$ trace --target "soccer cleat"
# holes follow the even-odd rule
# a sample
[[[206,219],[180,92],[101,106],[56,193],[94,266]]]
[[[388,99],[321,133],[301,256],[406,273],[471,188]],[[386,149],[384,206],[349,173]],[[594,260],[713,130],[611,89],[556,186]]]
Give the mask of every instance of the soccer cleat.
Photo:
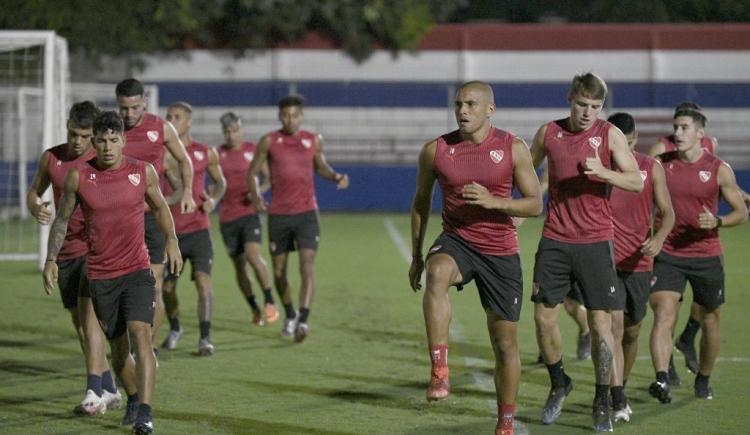
[[[281,335],[288,337],[293,336],[296,330],[299,314],[300,313],[295,312],[295,318],[285,318],[283,327],[281,331]]]
[[[651,396],[658,399],[662,404],[666,404],[671,403],[672,399],[670,389],[668,383],[656,381],[651,384],[649,388],[649,392]]]
[[[107,406],[106,402],[92,390],[87,390],[84,398],[74,409],[74,413],[77,415],[88,415],[103,414],[106,412]]]
[[[294,337],[295,342],[302,342],[309,334],[309,327],[307,323],[299,323],[296,328],[295,330]]]
[[[632,411],[628,403],[627,405],[626,403],[625,407],[618,409],[614,409],[614,421],[616,422],[620,421],[629,422],[630,420],[630,416],[632,413]]]
[[[685,363],[689,371],[694,374],[697,374],[699,369],[699,364],[697,354],[694,343],[690,341],[682,339],[681,335],[675,343],[675,347],[683,354],[685,359]]]
[[[264,313],[265,319],[267,323],[272,323],[276,322],[279,318],[279,312],[275,304],[271,303],[266,303],[264,306]]]
[[[613,426],[611,416],[611,409],[607,399],[598,403],[595,400],[593,407],[593,414],[592,412],[594,431],[597,432],[613,432]]]
[[[548,397],[541,414],[541,419],[543,424],[548,425],[553,423],[560,417],[563,403],[566,397],[571,391],[573,389],[572,380],[569,376],[565,375],[565,385],[562,387],[551,387]]]
[[[694,386],[694,392],[696,397],[702,399],[713,400],[713,392],[711,387],[706,383],[700,383],[696,382]]]
[[[253,310],[253,316],[252,323],[257,326],[264,326],[265,324],[262,314],[260,310]]]
[[[133,425],[136,421],[138,414],[138,410],[140,403],[138,400],[133,402],[127,403],[125,413],[121,421],[121,426],[129,426]]]
[[[442,368],[433,368],[431,374],[431,379],[426,394],[427,401],[434,401],[443,399],[448,396],[450,391],[449,372],[447,366]]]
[[[107,409],[119,409],[121,405],[122,397],[120,392],[118,389],[114,394],[106,390],[103,390],[102,398],[106,404]]]
[[[148,418],[140,419],[133,424],[133,429],[132,434],[137,435],[148,435],[153,433],[153,422],[149,416]]]
[[[670,360],[668,370],[668,382],[670,386],[681,386],[681,380],[678,374],[674,364],[673,357],[670,357]]]
[[[177,344],[183,333],[183,329],[181,328],[178,330],[170,330],[168,335],[163,342],[161,346],[163,349],[172,350],[176,348]]]
[[[199,340],[198,349],[198,354],[201,356],[209,356],[213,355],[214,351],[214,345],[210,342],[208,337]]]
[[[513,435],[514,433],[513,426],[513,422],[514,418],[512,414],[509,414],[508,416],[497,419],[497,422],[495,431],[495,435]]]
[[[577,358],[580,360],[585,360],[591,357],[591,334],[590,332],[586,334],[579,336],[577,340]]]

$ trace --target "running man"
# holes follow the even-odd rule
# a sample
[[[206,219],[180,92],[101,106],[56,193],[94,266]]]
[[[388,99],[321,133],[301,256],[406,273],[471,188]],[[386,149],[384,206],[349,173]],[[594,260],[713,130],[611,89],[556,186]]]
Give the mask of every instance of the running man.
[[[129,78],[118,83],[115,89],[118,109],[125,125],[126,146],[124,150],[124,155],[153,164],[159,178],[163,176],[163,157],[166,148],[179,164],[179,170],[184,188],[180,202],[180,212],[189,214],[195,210],[195,203],[191,189],[193,173],[191,161],[172,124],[155,115],[146,112],[147,99],[142,85],[137,79]],[[164,271],[164,259],[165,241],[159,230],[154,214],[146,208],[144,217],[146,242],[149,252],[150,266],[156,281],[156,309],[153,328],[153,342],[158,343],[159,331],[165,317],[162,290]]]
[[[612,186],[637,193],[644,186],[636,162],[622,133],[607,122],[598,118],[607,94],[606,83],[592,72],[574,76],[569,94],[570,117],[543,124],[536,134],[531,151],[535,168],[548,158],[549,178],[548,213],[536,256],[532,300],[534,304],[537,340],[550,376],[551,388],[541,416],[543,424],[552,424],[559,418],[564,399],[572,389],[572,382],[563,369],[560,333],[557,318],[559,306],[570,291],[572,280],[578,283],[587,312],[592,339],[591,351],[595,370],[596,390],[593,408],[594,430],[599,431],[612,431],[609,390],[614,344],[610,311],[616,307],[616,277],[613,255],[614,232],[609,201],[609,192]],[[621,171],[611,170],[614,165]]]
[[[412,260],[409,272],[410,285],[415,292],[421,288],[420,279],[425,267],[427,274],[423,305],[431,364],[431,378],[427,393],[427,400],[438,400],[448,396],[450,388],[448,363],[448,340],[451,311],[449,288],[455,285],[459,290],[475,279],[486,316],[489,333],[496,360],[495,377],[498,416],[495,434],[512,435],[516,400],[520,379],[521,367],[517,339],[518,320],[521,312],[523,286],[517,234],[511,216],[536,216],[542,212],[542,197],[539,184],[527,145],[522,139],[492,126],[491,117],[495,110],[494,97],[491,87],[484,82],[472,81],[462,85],[455,95],[455,113],[458,129],[425,144],[420,154],[416,191],[411,213],[412,229]],[[426,263],[423,257],[423,242],[430,212],[433,188],[437,180],[443,194],[443,232],[428,251]],[[522,197],[517,199],[512,197],[513,187],[518,187]]]
[[[634,119],[629,113],[615,113],[608,118],[609,122],[620,129],[627,139],[628,145],[636,160],[645,186],[640,193],[628,192],[616,188],[612,190],[610,201],[614,226],[615,258],[618,286],[618,305],[612,312],[612,326],[615,344],[611,385],[610,389],[615,421],[629,421],[632,410],[628,403],[624,388],[636,358],[639,334],[642,321],[647,312],[650,286],[653,268],[653,257],[659,253],[664,241],[674,225],[674,215],[663,169],[657,160],[635,151],[638,136]],[[659,229],[652,232],[652,214],[654,203],[658,209]]]
[[[304,99],[299,96],[287,96],[279,102],[279,119],[283,128],[266,134],[260,141],[256,153],[249,168],[247,180],[249,196],[258,213],[266,212],[266,204],[258,186],[257,179],[264,164],[268,162],[270,173],[272,198],[269,208],[269,246],[272,257],[275,284],[284,306],[286,316],[282,332],[284,336],[294,336],[295,342],[302,342],[309,333],[308,317],[314,294],[314,262],[320,239],[318,208],[314,187],[314,173],[336,183],[339,190],[349,187],[349,175],[336,172],[327,162],[323,153],[323,139],[321,135],[300,129],[304,116]],[[299,314],[293,307],[290,284],[287,279],[287,269],[288,253],[299,249],[301,281],[299,300]]]
[[[252,323],[260,326],[278,321],[279,315],[272,293],[270,278],[267,265],[261,254],[262,231],[260,218],[253,204],[248,197],[248,174],[249,166],[255,155],[256,147],[254,143],[243,140],[242,119],[234,112],[227,112],[220,117],[225,143],[218,147],[219,161],[227,182],[227,188],[219,209],[220,227],[225,246],[234,266],[237,283],[253,313]],[[257,302],[247,268],[248,262],[264,295],[264,306],[262,311]],[[270,187],[269,175],[267,164],[259,168],[263,179],[258,191],[262,196]]]
[[[690,282],[694,301],[700,308],[699,318],[702,334],[698,368],[693,391],[698,398],[710,399],[714,396],[708,380],[719,352],[720,340],[719,326],[720,308],[724,301],[725,288],[722,249],[718,233],[720,228],[739,225],[747,221],[747,210],[731,167],[700,146],[707,120],[703,113],[693,108],[679,109],[674,114],[674,136],[677,149],[659,156],[665,170],[667,183],[676,218],[675,225],[665,241],[662,251],[655,259],[650,301],[655,317],[650,343],[653,364],[657,380],[650,385],[649,393],[663,403],[671,403],[671,393],[668,383],[667,370],[672,351],[672,336],[686,282]],[[718,204],[721,196],[730,205],[731,213],[718,217]]]
[[[121,401],[121,395],[116,386],[106,358],[106,341],[93,309],[86,276],[86,256],[88,248],[82,210],[77,206],[70,219],[65,239],[56,258],[59,274],[57,281],[64,308],[69,311],[84,354],[87,371],[87,386],[84,400],[73,409],[75,413],[81,415],[91,415],[104,412],[108,409],[119,408]],[[42,195],[52,184],[55,208],[59,209],[64,186],[64,179],[68,169],[95,157],[92,127],[94,120],[100,111],[90,100],[74,104],[70,109],[67,124],[67,143],[55,146],[43,152],[40,158],[38,168],[27,195],[27,207],[41,225],[48,225],[53,218],[48,202],[42,202]]]
[[[171,272],[176,273],[181,269],[182,263],[171,215],[158,187],[158,178],[152,165],[122,156],[125,143],[123,122],[117,112],[102,112],[94,121],[93,128],[96,157],[70,169],[65,177],[63,194],[59,211],[52,225],[48,245],[48,252],[43,274],[45,291],[51,292],[58,275],[57,259],[66,234],[68,223],[78,203],[82,209],[88,236],[87,276],[94,309],[112,348],[112,363],[129,396],[129,404],[122,424],[132,423],[135,434],[150,434],[153,430],[151,411],[152,396],[155,380],[155,358],[152,351],[151,332],[155,303],[155,282],[149,267],[149,257],[144,241],[144,224],[142,208],[145,200],[155,215],[159,227],[166,237],[166,252]],[[134,369],[125,363],[130,357],[131,340],[135,353],[135,383],[126,381],[133,375],[123,372]]]
[[[211,237],[209,215],[225,192],[226,184],[215,150],[192,139],[190,131],[192,123],[192,106],[185,102],[175,102],[168,107],[167,119],[175,128],[182,144],[188,144],[186,151],[191,160],[194,172],[192,190],[197,209],[191,213],[180,213],[179,204],[171,205],[171,209],[183,264],[190,260],[192,269],[191,278],[195,283],[198,294],[198,315],[200,335],[198,346],[198,355],[209,356],[214,353],[214,346],[210,339],[210,333],[213,305],[213,289],[211,275],[213,260],[213,249]],[[174,349],[183,332],[179,318],[179,303],[177,295],[178,275],[167,273],[164,281],[163,294],[166,312],[170,327],[169,334],[162,344],[162,348]],[[213,188],[209,194],[205,189],[207,172],[211,179]],[[174,159],[168,156],[166,166],[174,166]],[[170,172],[177,167],[171,167],[166,172]],[[183,186],[177,185],[178,191]]]

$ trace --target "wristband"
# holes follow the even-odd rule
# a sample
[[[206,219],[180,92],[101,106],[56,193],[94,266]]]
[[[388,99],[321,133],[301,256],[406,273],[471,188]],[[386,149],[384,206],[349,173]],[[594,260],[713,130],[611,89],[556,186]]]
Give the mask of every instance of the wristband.
[[[716,229],[717,229],[723,226],[723,222],[721,217],[717,217],[717,224],[715,228]]]

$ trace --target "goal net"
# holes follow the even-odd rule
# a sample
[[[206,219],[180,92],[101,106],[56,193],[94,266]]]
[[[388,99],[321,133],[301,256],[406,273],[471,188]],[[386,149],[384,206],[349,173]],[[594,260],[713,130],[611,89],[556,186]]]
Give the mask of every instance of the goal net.
[[[67,42],[52,31],[0,31],[0,260],[29,260],[40,259],[40,251],[46,243],[46,226],[41,234],[39,227],[27,210],[25,197],[30,181],[36,169],[38,158],[43,150],[52,146],[66,137],[65,127],[69,76]]]

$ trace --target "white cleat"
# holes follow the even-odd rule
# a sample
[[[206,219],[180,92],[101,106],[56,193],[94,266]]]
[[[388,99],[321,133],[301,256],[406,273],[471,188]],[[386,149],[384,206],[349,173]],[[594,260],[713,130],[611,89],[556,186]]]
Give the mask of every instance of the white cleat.
[[[295,331],[294,336],[295,342],[302,342],[309,334],[309,327],[307,323],[299,323],[296,328]]]
[[[632,411],[628,403],[625,408],[617,410],[614,411],[614,421],[616,422],[620,421],[629,422],[630,420],[630,416],[632,413]]]
[[[289,318],[285,318],[283,327],[281,331],[281,335],[288,337],[294,336],[296,331],[299,317],[299,313],[297,312],[295,317],[291,319]]]
[[[182,327],[178,331],[170,330],[168,335],[163,342],[161,346],[163,349],[172,350],[176,348],[177,344],[181,337],[183,333]]]
[[[214,351],[214,345],[210,342],[208,338],[203,338],[205,339],[200,339],[198,347],[198,352],[200,356],[209,356],[213,355]]]
[[[78,415],[86,415],[105,414],[107,407],[106,402],[92,390],[87,390],[85,398],[81,402],[81,403],[74,408],[74,413]]]
[[[119,409],[122,401],[122,397],[120,392],[118,389],[114,394],[106,390],[103,390],[102,398],[104,401],[107,409]]]

